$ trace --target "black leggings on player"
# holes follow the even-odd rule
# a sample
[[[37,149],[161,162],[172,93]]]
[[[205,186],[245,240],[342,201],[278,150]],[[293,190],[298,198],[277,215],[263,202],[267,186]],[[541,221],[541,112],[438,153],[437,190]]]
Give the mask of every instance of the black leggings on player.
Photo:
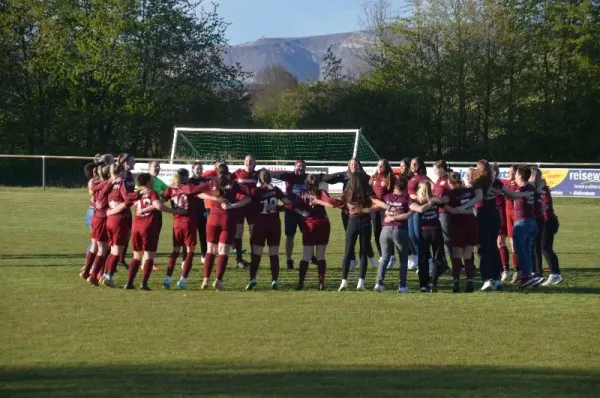
[[[545,221],[542,237],[542,253],[550,269],[552,274],[560,274],[559,261],[557,256],[553,249],[554,238],[559,228],[559,222],[557,218],[553,218]]]
[[[480,260],[480,270],[481,276],[484,281],[489,280],[499,280],[501,275],[502,269],[500,254],[497,245],[497,238],[501,227],[500,215],[496,207],[490,208],[482,208],[477,214],[478,226],[478,253]]]
[[[342,279],[347,279],[349,271],[351,258],[350,257],[354,251],[357,239],[361,248],[360,265],[360,278],[365,279],[367,268],[367,252],[365,249],[370,243],[372,231],[370,214],[364,214],[362,215],[349,217],[346,233],[345,244],[345,249],[342,266]]]
[[[342,210],[341,215],[344,228],[345,231],[347,231],[348,224],[349,218],[348,212],[346,210]],[[369,258],[375,257],[374,256],[372,245],[370,239],[366,247],[367,255],[368,259]],[[350,253],[350,258],[351,262],[356,260],[356,256],[354,250]],[[359,258],[362,257],[362,253],[363,249],[362,245],[360,245],[359,250]]]
[[[532,263],[533,264],[532,271],[537,275],[543,275],[543,258],[542,253],[544,228],[545,222],[543,218],[536,218],[537,227],[538,227],[536,236],[534,240],[532,255],[533,256]]]
[[[434,229],[421,229],[419,237],[419,249],[418,270],[420,286],[422,288],[428,288],[430,280],[429,258],[430,248],[434,264],[431,274],[432,282],[434,286],[436,285],[440,275],[448,268],[443,267],[445,256],[442,231],[439,227]]]

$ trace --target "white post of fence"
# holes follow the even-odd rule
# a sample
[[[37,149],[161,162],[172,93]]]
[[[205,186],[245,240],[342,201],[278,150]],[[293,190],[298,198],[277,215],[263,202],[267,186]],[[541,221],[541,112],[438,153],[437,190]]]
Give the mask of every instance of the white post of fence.
[[[43,190],[45,190],[45,189],[46,183],[45,185],[46,177],[46,157],[44,156],[42,156],[42,182]]]
[[[362,127],[356,131],[354,146],[352,158],[356,158],[357,157],[358,145],[360,136],[362,129]]]
[[[176,126],[174,129],[174,133],[172,147],[171,153],[170,164],[174,164],[173,163],[175,156],[176,146],[178,135],[178,131]]]

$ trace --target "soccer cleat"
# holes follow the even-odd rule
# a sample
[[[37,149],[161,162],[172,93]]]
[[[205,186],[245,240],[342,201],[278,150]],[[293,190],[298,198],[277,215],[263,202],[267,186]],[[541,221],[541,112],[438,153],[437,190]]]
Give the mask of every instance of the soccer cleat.
[[[278,290],[278,283],[275,279],[274,281],[272,281],[271,285],[271,289],[274,290]]]
[[[87,282],[92,285],[97,286],[99,285],[99,282],[97,278],[92,275],[87,278]]]
[[[546,281],[545,281],[540,285],[544,286],[555,285],[562,282],[563,280],[562,276],[559,274],[551,274]]]
[[[171,281],[169,277],[166,277],[163,282],[163,288],[166,289],[170,289],[171,285]]]
[[[123,289],[126,290],[133,290],[135,289],[135,285],[134,287],[133,283],[127,283],[124,287]]]
[[[295,289],[297,291],[302,291],[304,287],[303,286],[302,284],[298,284]]]
[[[392,269],[394,268],[397,261],[396,257],[395,256],[391,256],[389,260],[387,265],[387,269]]]
[[[492,289],[493,291],[502,290],[502,284],[501,280],[494,280],[492,284]]]
[[[347,280],[342,280],[340,286],[338,290],[340,292],[346,290],[348,286],[347,285]]]
[[[87,280],[88,279],[90,275],[89,274],[82,271],[79,275],[81,279]]]
[[[487,291],[492,289],[493,284],[491,279],[487,279],[489,280],[486,280],[480,290],[483,291]]]
[[[294,268],[294,261],[292,259],[288,259],[287,262],[287,269],[289,270],[293,270]]]
[[[432,292],[430,288],[426,287],[421,287],[420,290],[421,293],[430,293]]]
[[[519,280],[518,288],[521,289],[526,288],[531,286],[531,285],[535,280],[533,277],[529,276],[521,276]]]
[[[245,261],[245,260],[241,260],[237,262],[237,267],[241,269],[247,268],[248,266],[248,262]]]
[[[179,289],[183,290],[187,290],[186,282],[183,280],[179,280],[176,285]]]
[[[222,282],[219,280],[215,280],[212,286],[217,290],[221,291],[223,289],[222,286]]]
[[[365,283],[364,279],[360,278],[357,284],[357,288],[355,288],[359,291],[364,291],[366,290]]]
[[[509,277],[509,271],[503,271],[501,277],[501,282],[505,282]]]
[[[369,257],[368,259],[370,263],[372,268],[378,268],[378,263],[375,259],[374,257]]]
[[[349,269],[352,270],[354,270],[357,264],[358,263],[354,260],[351,260],[350,263]]]
[[[452,291],[454,293],[459,293],[460,291],[460,284],[458,280],[454,280],[453,282],[453,286]]]
[[[403,287],[399,287],[398,292],[399,293],[409,293],[409,288],[405,286]]]
[[[325,285],[323,283],[319,283],[318,290],[320,291],[324,291],[325,289]]]
[[[147,282],[142,282],[140,286],[140,289],[147,291],[151,291],[151,290],[148,285]]]
[[[248,283],[245,289],[246,290],[251,290],[257,285],[257,281],[255,279],[251,279]]]
[[[530,286],[531,287],[536,287],[540,285],[544,280],[545,279],[541,276],[535,276],[533,277],[533,281]]]
[[[380,293],[384,292],[384,286],[379,284],[376,284],[373,289],[375,292],[379,292]]]
[[[472,281],[467,281],[466,290],[465,288],[465,293],[470,293],[474,292],[474,282]]]
[[[512,276],[511,282],[512,284],[516,284],[519,283],[519,272],[515,270]]]
[[[114,282],[111,278],[104,278],[102,282],[103,286],[114,288],[116,287],[115,283]]]
[[[202,283],[201,286],[201,290],[205,290],[208,289],[209,285],[209,280],[208,278],[204,278]]]

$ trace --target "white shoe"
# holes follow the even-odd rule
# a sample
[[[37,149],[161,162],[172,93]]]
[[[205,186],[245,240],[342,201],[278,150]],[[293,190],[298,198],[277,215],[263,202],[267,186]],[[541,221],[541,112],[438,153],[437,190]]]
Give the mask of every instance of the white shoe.
[[[409,293],[409,288],[407,287],[401,287],[398,289],[398,293]]]
[[[505,282],[509,277],[510,276],[508,271],[503,271],[501,277],[501,282]]]
[[[530,286],[532,287],[536,287],[543,283],[544,279],[542,276],[535,276],[533,281]]]
[[[416,255],[410,255],[412,256],[408,256],[408,270],[414,270],[418,269],[418,260]]]
[[[200,256],[200,263],[203,264],[204,264],[205,260],[204,261],[204,256]]]
[[[563,279],[561,275],[559,274],[551,274],[546,281],[545,281],[540,285],[544,286],[555,285],[563,281]]]
[[[343,291],[347,289],[347,281],[346,279],[342,279],[340,286],[338,290],[339,292]]]
[[[201,289],[204,290],[208,289],[209,285],[209,280],[208,278],[204,278],[201,286]]]
[[[480,290],[483,291],[487,291],[492,289],[492,281],[493,280],[490,279],[486,280]]]
[[[495,280],[492,285],[492,290],[495,291],[502,288],[502,284],[501,280]]]
[[[371,267],[374,268],[378,268],[378,263],[375,259],[374,257],[370,257],[369,260],[370,264],[371,262]]]
[[[354,260],[351,260],[350,263],[349,269],[352,270],[354,270],[357,264],[358,263]]]
[[[361,278],[358,282],[357,287],[356,289],[360,291],[365,291],[366,289],[365,284],[365,280]]]
[[[395,256],[391,256],[387,265],[387,269],[392,269],[394,268],[397,261],[396,257]]]
[[[379,292],[380,293],[384,292],[384,286],[379,284],[376,284],[373,289],[375,292]]]
[[[222,290],[222,282],[219,280],[215,280],[215,281],[212,286],[217,290]]]

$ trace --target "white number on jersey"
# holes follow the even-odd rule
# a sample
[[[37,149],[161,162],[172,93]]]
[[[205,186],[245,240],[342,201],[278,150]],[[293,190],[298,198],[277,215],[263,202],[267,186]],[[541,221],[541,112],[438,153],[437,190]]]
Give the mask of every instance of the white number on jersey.
[[[263,215],[276,213],[277,209],[276,209],[278,201],[278,199],[274,196],[267,199],[265,199],[260,202],[261,204],[261,214],[264,214]]]
[[[144,198],[137,201],[136,202],[136,208],[141,211],[142,210],[147,207],[152,203],[150,199],[148,198]],[[141,217],[145,217],[150,215],[149,211],[148,213],[141,214]]]
[[[177,196],[173,202],[175,206],[175,208],[179,208],[184,210],[188,210],[189,208],[188,196],[184,194],[179,194],[181,195]]]

